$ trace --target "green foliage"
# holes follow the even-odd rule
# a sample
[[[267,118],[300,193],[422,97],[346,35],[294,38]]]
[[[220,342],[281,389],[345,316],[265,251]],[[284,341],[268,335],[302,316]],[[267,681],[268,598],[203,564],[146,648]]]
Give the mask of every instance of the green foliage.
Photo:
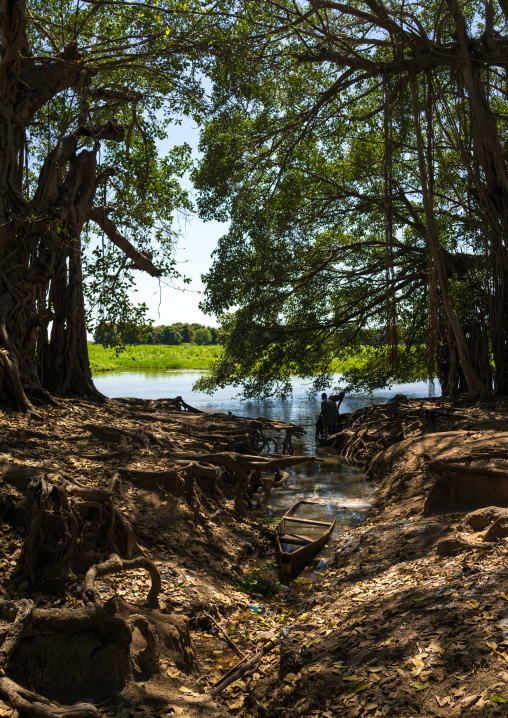
[[[315,391],[327,386],[337,357],[344,361],[359,354],[365,333],[371,335],[370,350],[360,371],[357,363],[345,373],[349,389],[370,389],[439,373],[446,388],[445,368],[455,345],[448,346],[450,312],[443,311],[442,293],[452,293],[452,301],[478,373],[485,371],[484,384],[489,387],[488,324],[484,286],[490,286],[481,271],[489,216],[477,193],[484,175],[471,176],[486,154],[476,149],[464,78],[452,68],[458,18],[450,21],[440,3],[349,4],[336,12],[327,4],[265,1],[252,5],[241,4],[229,27],[232,51],[228,61],[208,61],[216,110],[205,119],[201,137],[202,162],[192,176],[199,191],[198,206],[203,219],[230,220],[230,229],[215,249],[213,266],[207,275],[203,310],[221,316],[225,354],[198,386],[209,391],[229,383],[242,387],[245,398],[289,394],[292,374],[314,380]],[[441,245],[436,255],[445,263],[447,276],[431,297],[428,282],[434,271],[429,255],[428,216],[434,215]],[[472,2],[459,9],[472,37],[478,38],[478,19],[485,12],[482,2]],[[506,100],[501,89],[496,94],[498,127],[506,133]],[[431,70],[427,61],[439,33],[450,57],[436,56]],[[421,131],[429,168],[424,172],[414,126]],[[431,186],[433,207],[424,206],[422,185]],[[413,93],[405,61],[411,62],[416,79]],[[387,320],[394,312],[394,342]],[[491,84],[486,83],[488,98],[492,102]]]
[[[210,331],[203,327],[195,330],[193,336],[193,342],[198,345],[208,345],[212,343],[212,335]]]
[[[185,343],[194,343],[200,345],[211,344],[215,345],[219,343],[219,335],[217,329],[213,327],[207,327],[196,323],[190,324],[176,323],[172,325],[152,326],[152,323],[142,324],[146,310],[145,305],[141,305],[137,308],[131,307],[131,311],[137,312],[137,321],[128,322],[124,321],[116,322],[101,320],[97,325],[94,332],[94,341],[109,346],[121,347],[122,344],[150,344],[155,345],[159,344],[176,346]]]
[[[242,578],[243,579],[235,584],[236,588],[256,597],[263,598],[285,598],[285,594],[280,591],[280,582],[274,580],[263,575],[258,568]]]
[[[26,130],[27,166],[21,173],[24,194],[30,202],[46,195],[42,182],[49,153],[80,125],[86,130],[80,138],[79,152],[88,152],[96,158],[96,171],[85,178],[93,205],[107,207],[107,216],[125,239],[149,258],[164,282],[180,277],[172,256],[174,242],[179,232],[174,220],[193,212],[193,206],[179,181],[191,167],[191,148],[186,144],[161,152],[161,145],[184,114],[198,118],[206,104],[195,62],[216,38],[225,8],[215,7],[213,17],[200,0],[190,0],[184,4],[176,0],[161,0],[154,4],[141,2],[134,5],[117,0],[106,3],[79,3],[33,0],[28,11],[27,29],[32,55],[40,66],[34,70],[42,101]],[[129,299],[140,268],[87,216],[79,217],[84,227],[80,238],[83,250],[83,277],[87,314],[87,330],[92,333],[107,324],[125,327],[124,339],[118,331],[109,337],[112,342],[134,341],[146,322],[146,307]],[[44,86],[44,79],[53,63],[61,62],[62,53],[67,55],[61,74],[70,67],[79,70],[79,82],[72,81],[56,90]],[[117,127],[119,138],[99,139],[97,127]],[[52,218],[54,233],[63,237],[65,226],[57,226]],[[31,222],[40,221],[40,217],[32,216]]]
[[[181,333],[178,329],[173,326],[165,326],[158,329],[161,329],[160,334],[160,343],[168,345],[178,345],[183,342],[183,338]]]
[[[97,324],[94,334],[94,342],[103,344],[106,347],[113,347],[120,352],[125,344],[141,344],[147,341],[151,330],[151,326],[142,324],[141,321],[144,317],[146,307],[143,304],[139,309],[138,322],[135,318],[131,321],[116,324],[102,321]]]

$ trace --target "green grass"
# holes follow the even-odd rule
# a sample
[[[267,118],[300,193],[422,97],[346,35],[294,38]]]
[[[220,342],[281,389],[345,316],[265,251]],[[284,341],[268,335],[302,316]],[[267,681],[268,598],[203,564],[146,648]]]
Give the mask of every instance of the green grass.
[[[157,345],[127,345],[123,351],[116,355],[115,349],[105,348],[101,345],[89,343],[88,349],[91,368],[93,373],[130,369],[134,369],[199,370],[209,369],[212,361],[219,356],[222,350],[220,346],[199,346],[191,344],[185,344],[177,346]]]
[[[123,351],[116,355],[115,349],[105,348],[99,344],[88,343],[88,348],[91,367],[93,373],[131,369],[200,370],[210,369],[212,361],[220,357],[222,349],[219,345],[199,346],[192,344],[183,344],[178,346],[158,345],[127,345]],[[361,368],[367,361],[371,351],[370,347],[361,347],[358,353],[345,360],[335,359],[331,367],[334,372],[341,373],[353,368]]]

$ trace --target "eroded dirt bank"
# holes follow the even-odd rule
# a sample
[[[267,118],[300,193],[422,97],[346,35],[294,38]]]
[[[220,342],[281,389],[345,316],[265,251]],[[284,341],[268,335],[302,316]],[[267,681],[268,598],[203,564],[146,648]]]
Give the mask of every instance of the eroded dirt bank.
[[[508,569],[506,565],[508,526],[507,496],[508,414],[506,402],[465,408],[451,407],[445,400],[417,400],[373,407],[348,419],[357,425],[331,442],[366,460],[370,478],[379,485],[376,502],[366,521],[359,527],[341,533],[333,566],[328,573],[326,593],[316,594],[282,646],[278,676],[272,672],[257,689],[258,698],[264,693],[271,708],[284,707],[300,715],[349,716],[454,716],[505,713],[508,694]],[[383,451],[380,440],[390,445]]]
[[[369,476],[379,486],[375,505],[365,523],[340,535],[334,560],[315,588],[296,580],[288,587],[270,583],[252,571],[270,539],[270,531],[249,517],[249,502],[256,489],[267,494],[285,481],[285,469],[303,459],[291,455],[291,437],[298,429],[282,423],[194,413],[182,402],[123,400],[99,405],[78,400],[41,408],[42,421],[6,411],[0,413],[2,464],[1,646],[0,715],[9,716],[15,709],[42,718],[58,715],[91,718],[100,714],[131,716],[325,716],[480,715],[504,712],[508,691],[508,570],[505,565],[508,508],[508,408],[506,403],[457,409],[442,400],[401,402],[370,408],[345,418],[346,430],[330,442],[353,460],[365,462]],[[250,656],[263,644],[281,634],[284,639],[256,667],[213,699],[208,694],[211,686],[242,654]],[[89,705],[59,710],[55,704],[89,701]]]

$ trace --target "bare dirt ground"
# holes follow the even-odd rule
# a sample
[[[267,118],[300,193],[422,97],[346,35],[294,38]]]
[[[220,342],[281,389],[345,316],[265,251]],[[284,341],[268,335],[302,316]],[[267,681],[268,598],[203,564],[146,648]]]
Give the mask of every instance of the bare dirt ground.
[[[1,444],[0,666],[4,666],[0,682],[0,717],[27,713],[38,718],[61,718],[196,716],[280,717],[489,715],[506,712],[508,696],[508,471],[508,403],[456,407],[440,399],[403,401],[371,408],[344,418],[346,429],[331,442],[352,461],[364,463],[369,477],[378,487],[375,504],[363,525],[342,531],[333,563],[314,587],[287,588],[251,573],[258,555],[264,555],[270,531],[249,517],[249,502],[256,489],[267,494],[285,482],[285,469],[302,459],[290,455],[293,428],[281,423],[193,413],[164,402],[112,401],[102,405],[81,401],[60,401],[56,407],[41,407],[42,422],[4,409],[0,414]],[[212,699],[211,686],[236,662],[281,635],[282,642],[242,677]],[[91,566],[104,567],[113,553],[125,561],[117,570],[87,574]],[[88,700],[86,708],[71,705]]]

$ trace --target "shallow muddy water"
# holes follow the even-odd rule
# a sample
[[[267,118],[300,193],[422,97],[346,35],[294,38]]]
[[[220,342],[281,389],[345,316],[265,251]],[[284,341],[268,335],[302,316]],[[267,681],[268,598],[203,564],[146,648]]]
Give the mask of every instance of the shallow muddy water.
[[[263,505],[261,495],[254,507],[254,514],[261,519],[273,522],[300,498],[310,499],[325,505],[330,513],[338,512],[336,527],[328,545],[300,576],[313,576],[326,566],[333,553],[334,538],[344,527],[362,521],[372,501],[374,487],[365,480],[362,472],[349,466],[335,454],[315,446],[315,422],[320,406],[320,397],[316,395],[309,396],[304,381],[294,378],[292,398],[284,400],[244,401],[237,398],[238,390],[229,386],[210,395],[192,391],[192,386],[202,373],[188,370],[184,372],[147,370],[133,370],[111,373],[100,373],[93,378],[97,388],[108,397],[135,397],[147,399],[181,396],[192,406],[210,412],[228,412],[253,418],[261,416],[303,426],[307,433],[300,439],[293,442],[296,454],[315,454],[324,461],[319,465],[301,465],[290,470],[290,478],[286,485],[272,494],[267,506]],[[425,382],[394,386],[391,390],[381,390],[368,394],[347,395],[341,406],[341,414],[369,404],[382,402],[401,392],[413,397],[429,396],[429,389]],[[271,571],[276,571],[275,551],[258,564]],[[341,375],[335,375],[330,391],[341,386]],[[323,509],[316,507],[314,518]]]

